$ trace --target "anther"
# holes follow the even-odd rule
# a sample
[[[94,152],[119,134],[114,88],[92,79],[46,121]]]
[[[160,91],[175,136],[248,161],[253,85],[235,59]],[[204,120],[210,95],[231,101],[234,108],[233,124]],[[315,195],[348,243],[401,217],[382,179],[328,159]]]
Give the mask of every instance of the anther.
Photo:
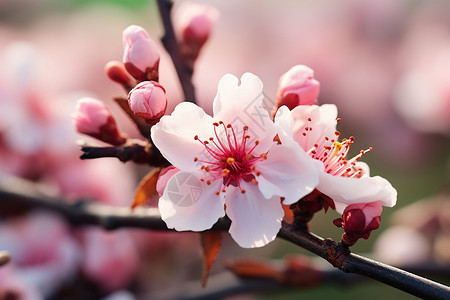
[[[226,163],[230,165],[233,164],[235,161],[235,159],[231,157],[230,157],[228,158],[227,158],[226,162],[228,162]]]

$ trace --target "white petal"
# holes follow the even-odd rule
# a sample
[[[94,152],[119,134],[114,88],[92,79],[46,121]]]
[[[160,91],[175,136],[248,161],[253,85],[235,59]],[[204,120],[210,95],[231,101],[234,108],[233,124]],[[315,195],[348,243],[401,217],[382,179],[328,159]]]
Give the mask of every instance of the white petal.
[[[165,116],[161,118],[160,122],[153,126],[151,130],[151,136],[154,144],[161,152],[163,156],[177,168],[190,171],[198,169],[198,164],[194,162],[194,158],[202,155],[206,148],[198,141],[193,139],[197,134],[201,140],[206,140],[213,135],[213,119],[208,115],[199,107],[192,103],[186,102],[178,104],[171,116]]]
[[[308,106],[304,105],[298,106],[291,111],[294,121],[293,138],[306,150],[310,149],[317,141],[317,140],[323,136],[333,137],[336,130],[337,107],[333,104],[326,104],[319,106],[314,105]],[[302,135],[306,126],[312,127],[312,130],[308,132],[308,142],[306,147],[304,144],[304,139]],[[311,122],[308,122],[308,118],[311,118]]]
[[[366,176],[359,178],[352,178],[333,176],[324,172],[320,178],[320,182],[317,189],[334,200],[336,204],[336,208],[338,212],[342,213],[342,209],[351,204],[360,203],[367,203],[377,201],[381,201],[384,206],[391,207],[396,204],[397,196],[397,192],[387,180],[379,176],[372,177]],[[344,204],[346,205],[338,205],[338,203]]]
[[[261,81],[256,75],[249,73],[245,73],[241,78],[241,85],[236,77],[230,74],[225,75],[221,80],[218,87],[218,92],[213,104],[214,118],[217,121],[223,121],[224,123],[233,125],[235,131],[241,131],[244,126],[248,126],[249,130],[250,141],[258,140],[259,144],[255,149],[255,153],[259,154],[268,150],[272,144],[276,133],[276,128],[268,111],[272,109],[273,103],[264,97],[263,90],[263,85]],[[265,104],[262,100],[267,100]]]
[[[274,120],[280,140],[283,144],[292,142],[293,141],[294,121],[293,117],[291,112],[287,106],[283,106],[278,109],[278,110],[275,116]]]
[[[263,84],[259,78],[255,75],[250,73],[244,73],[241,78],[241,82],[239,85],[239,79],[235,76],[231,74],[227,74],[223,76],[218,85],[218,91],[213,103],[213,108],[214,116],[218,116],[222,111],[222,109],[228,109],[231,107],[238,107],[241,109],[255,102],[261,106],[263,98],[262,92]]]
[[[226,209],[227,214],[232,221],[231,226],[229,231],[234,240],[242,247],[247,248],[262,247],[275,239],[281,227],[281,222],[284,212],[281,206],[279,197],[273,197],[269,199],[265,199],[257,187],[251,183],[242,182],[241,185],[246,191],[243,195],[239,189],[230,186],[227,190],[226,201],[227,206]]]
[[[184,231],[188,230],[197,231],[201,231],[209,229],[216,223],[218,219],[224,215],[224,198],[223,193],[216,195],[215,192],[220,190],[221,184],[220,180],[213,181],[210,186],[200,180],[202,174],[199,172],[188,172],[180,171],[171,177],[167,184],[163,195],[159,200],[159,208],[162,218],[165,222],[168,228],[173,228],[179,231]]]
[[[307,155],[296,143],[273,146],[267,155],[267,159],[255,165],[257,171],[261,171],[261,175],[257,177],[258,185],[265,198],[270,198],[276,195],[285,198],[282,204],[291,204],[297,202],[299,199],[313,191],[319,182],[319,174],[323,172],[323,164]]]

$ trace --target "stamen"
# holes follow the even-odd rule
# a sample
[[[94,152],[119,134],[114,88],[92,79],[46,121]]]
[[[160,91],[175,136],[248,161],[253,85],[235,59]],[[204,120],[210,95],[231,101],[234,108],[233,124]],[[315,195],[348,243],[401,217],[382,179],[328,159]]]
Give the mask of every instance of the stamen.
[[[230,157],[228,158],[227,158],[226,162],[228,162],[226,163],[230,165],[234,163],[235,163],[235,159],[231,157]]]
[[[255,157],[252,153],[259,144],[257,139],[252,147],[247,148],[247,140],[250,140],[250,135],[248,135],[248,126],[242,126],[243,131],[241,140],[238,140],[235,130],[231,124],[226,124],[222,121],[218,121],[213,123],[214,136],[209,138],[208,141],[201,141],[197,135],[193,138],[205,147],[206,151],[210,154],[210,159],[202,160],[197,157],[194,158],[194,161],[203,163],[200,170],[205,172],[205,179],[200,180],[211,186],[213,181],[222,180],[220,190],[215,193],[219,195],[221,191],[225,192],[226,188],[230,185],[236,186],[243,194],[247,191],[241,187],[241,180],[258,184],[254,176],[261,176],[260,172],[255,170],[255,163],[267,158],[267,154],[263,154]],[[217,130],[223,128],[224,132]]]

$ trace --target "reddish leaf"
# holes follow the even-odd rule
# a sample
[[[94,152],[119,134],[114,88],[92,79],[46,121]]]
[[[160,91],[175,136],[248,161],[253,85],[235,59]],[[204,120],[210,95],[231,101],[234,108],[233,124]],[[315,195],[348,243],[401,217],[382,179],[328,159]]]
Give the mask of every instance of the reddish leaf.
[[[225,267],[238,276],[244,277],[261,278],[267,278],[275,280],[280,282],[282,274],[281,274],[279,269],[274,266],[274,265],[254,259],[236,259],[238,260],[228,261],[224,263]]]
[[[202,280],[202,286],[205,287],[207,282],[208,276],[213,264],[215,261],[219,253],[222,241],[222,236],[221,232],[217,231],[213,231],[205,231],[200,233],[204,264]]]
[[[323,279],[322,272],[313,265],[308,257],[300,255],[292,255],[285,258],[285,268],[281,283],[296,287],[313,287],[319,285]]]
[[[146,203],[154,196],[157,194],[156,187],[157,182],[161,169],[159,168],[154,168],[142,179],[137,188],[135,194],[133,203],[131,205],[131,210]]]

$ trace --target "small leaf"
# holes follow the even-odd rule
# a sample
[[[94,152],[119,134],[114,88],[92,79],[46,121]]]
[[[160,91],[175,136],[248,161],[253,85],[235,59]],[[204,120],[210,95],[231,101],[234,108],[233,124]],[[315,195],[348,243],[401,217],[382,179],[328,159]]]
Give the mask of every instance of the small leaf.
[[[220,231],[214,231],[208,230],[210,231],[205,231],[200,233],[204,264],[202,279],[201,283],[204,288],[207,282],[208,276],[213,264],[215,261],[219,253],[222,241],[222,235]]]
[[[137,188],[135,194],[133,203],[131,205],[131,210],[146,203],[154,196],[157,194],[156,187],[157,182],[161,169],[159,168],[154,168],[142,179]]]
[[[322,282],[323,278],[322,272],[313,265],[308,257],[301,255],[292,255],[285,258],[285,268],[281,282],[282,283],[290,286],[297,287],[307,288],[317,286]]]
[[[254,259],[249,259],[239,259],[228,261],[224,263],[225,267],[236,275],[241,277],[262,278],[266,278],[275,280],[280,282],[282,274],[281,274],[279,269],[274,265],[269,263]]]

